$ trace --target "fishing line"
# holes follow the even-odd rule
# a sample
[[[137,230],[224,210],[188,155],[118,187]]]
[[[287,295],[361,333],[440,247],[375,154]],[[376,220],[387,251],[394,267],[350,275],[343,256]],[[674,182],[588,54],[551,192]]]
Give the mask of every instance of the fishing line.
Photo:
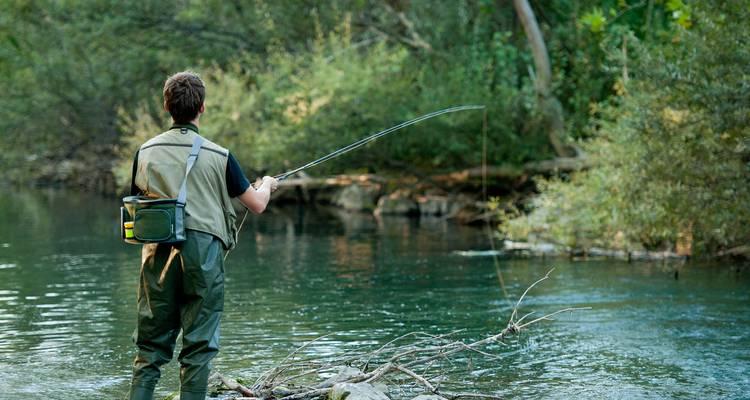
[[[496,274],[500,288],[505,298],[512,307],[512,303],[506,288],[499,262],[497,249],[494,238],[494,232],[489,218],[485,218],[485,227],[491,247],[493,262]],[[488,205],[487,184],[487,142],[488,120],[487,110],[485,108],[483,115],[482,138],[482,194],[484,203]]]

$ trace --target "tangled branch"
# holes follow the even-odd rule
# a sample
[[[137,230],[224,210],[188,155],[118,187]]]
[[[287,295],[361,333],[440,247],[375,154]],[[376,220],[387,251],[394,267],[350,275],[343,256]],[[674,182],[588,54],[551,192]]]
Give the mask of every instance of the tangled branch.
[[[524,322],[532,313],[528,313],[519,318],[519,308],[531,289],[549,278],[551,271],[529,286],[516,302],[505,328],[500,332],[470,343],[455,338],[460,330],[441,335],[435,335],[422,332],[411,332],[396,338],[373,350],[368,351],[356,350],[339,355],[333,359],[323,360],[310,356],[303,356],[301,351],[318,341],[331,335],[324,335],[306,343],[293,351],[277,365],[260,375],[250,388],[216,373],[212,379],[221,383],[222,388],[240,393],[241,399],[276,400],[314,400],[326,397],[336,383],[371,383],[388,380],[397,382],[401,385],[420,389],[424,392],[439,395],[448,399],[469,398],[498,399],[493,394],[451,392],[440,387],[445,376],[438,367],[457,359],[460,354],[467,353],[475,354],[484,358],[499,359],[503,356],[492,352],[497,345],[506,345],[504,340],[513,335],[517,335],[530,326],[544,320],[552,320],[554,316],[567,312],[590,309],[590,307],[568,307]],[[320,382],[320,375],[335,373],[335,375]]]

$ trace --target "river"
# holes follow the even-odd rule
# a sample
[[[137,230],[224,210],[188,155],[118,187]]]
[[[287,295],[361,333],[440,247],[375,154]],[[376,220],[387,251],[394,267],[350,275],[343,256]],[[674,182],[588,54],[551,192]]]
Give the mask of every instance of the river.
[[[478,339],[503,329],[510,313],[510,303],[500,290],[492,257],[463,257],[454,251],[488,248],[488,238],[481,230],[440,220],[382,219],[361,215],[345,215],[334,210],[290,208],[273,209],[262,216],[248,218],[237,249],[230,254],[226,266],[226,302],[222,325],[221,352],[213,365],[227,375],[253,378],[308,340],[331,333],[308,350],[324,356],[376,345],[413,330],[440,334],[463,328],[462,339]],[[592,307],[533,326],[499,352],[502,360],[473,357],[471,369],[458,368],[449,379],[456,385],[511,398],[750,398],[750,270],[738,264],[697,264],[625,263],[617,261],[519,260],[502,259],[499,264],[509,297],[515,300],[527,286],[554,267],[550,279],[530,292],[520,311],[540,314],[567,307]],[[63,191],[4,191],[0,196],[0,399],[120,399],[126,395],[134,349],[130,337],[134,324],[139,247],[119,242],[117,201]],[[173,360],[166,368],[157,393],[164,396],[178,389],[178,367]]]

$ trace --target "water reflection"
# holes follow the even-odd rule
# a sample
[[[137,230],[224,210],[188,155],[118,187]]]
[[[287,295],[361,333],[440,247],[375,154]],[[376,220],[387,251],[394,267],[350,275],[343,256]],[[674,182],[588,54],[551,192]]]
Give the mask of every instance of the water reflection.
[[[473,339],[503,329],[510,307],[498,287],[491,258],[455,256],[453,250],[486,249],[484,233],[439,219],[418,221],[345,213],[338,210],[285,208],[262,217],[248,216],[238,247],[227,259],[227,295],[222,330],[222,352],[214,364],[223,371],[254,377],[306,341],[333,333],[304,351],[323,357],[378,344],[412,330],[442,333],[465,327],[464,338]],[[561,315],[554,323],[543,324],[510,342],[510,347],[489,349],[506,355],[503,361],[458,360],[445,384],[493,392],[506,397],[600,398],[604,397],[695,398],[743,397],[750,389],[750,333],[750,312],[750,274],[734,266],[680,266],[679,280],[674,279],[675,265],[523,260],[503,260],[501,265],[508,291],[515,297],[553,266],[557,267],[550,281],[532,291],[524,310],[542,313],[570,306],[592,306],[590,312]],[[133,351],[130,336],[134,323],[139,248],[119,243],[116,223],[117,202],[61,192],[0,194],[0,348],[0,398],[96,399],[121,398],[126,391]],[[177,367],[169,365],[158,393],[166,395],[177,387]]]

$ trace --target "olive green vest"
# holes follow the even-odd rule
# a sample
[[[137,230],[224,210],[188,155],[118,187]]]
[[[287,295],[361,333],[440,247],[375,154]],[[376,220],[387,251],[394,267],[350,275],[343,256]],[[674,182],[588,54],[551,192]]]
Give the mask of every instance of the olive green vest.
[[[236,231],[235,224],[236,214],[227,190],[226,173],[229,151],[205,139],[195,164],[190,172],[187,182],[187,203],[185,209],[185,228],[212,234],[220,239],[227,250],[235,245]],[[175,128],[156,136],[142,145],[138,154],[138,162],[135,183],[146,196],[160,198],[177,198],[180,186],[185,174],[186,161],[197,133],[192,130]]]

